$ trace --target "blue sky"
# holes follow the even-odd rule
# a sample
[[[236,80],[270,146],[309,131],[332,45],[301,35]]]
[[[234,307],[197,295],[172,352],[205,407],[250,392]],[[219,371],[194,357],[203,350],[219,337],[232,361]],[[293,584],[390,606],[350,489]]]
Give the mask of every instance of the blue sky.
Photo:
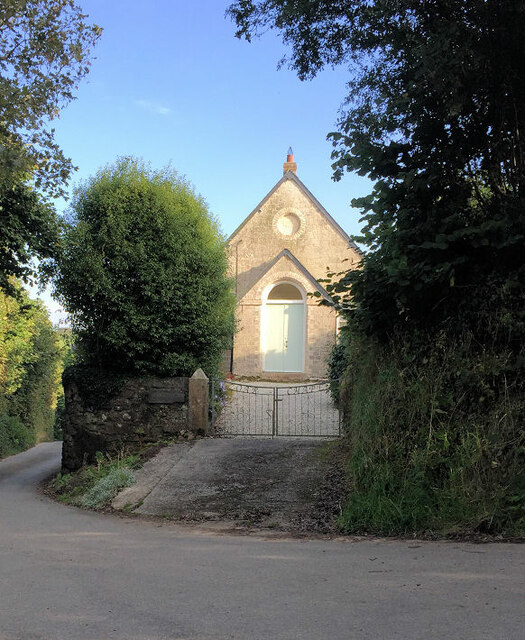
[[[73,184],[95,173],[98,168],[126,154],[142,157],[158,169],[169,163],[180,173],[185,175],[207,202],[225,234],[231,233],[280,178],[288,146],[293,148],[300,178],[345,230],[351,234],[359,231],[359,212],[350,207],[351,198],[370,192],[370,182],[358,176],[347,175],[338,183],[332,182],[330,162],[331,145],[326,139],[327,132],[335,130],[339,107],[346,94],[347,70],[325,70],[314,81],[302,82],[288,69],[277,70],[277,63],[286,51],[277,35],[271,33],[251,43],[235,39],[234,24],[224,16],[229,2],[221,0],[141,0],[78,0],[83,9],[104,31],[95,51],[91,72],[79,87],[76,100],[67,107],[55,123],[57,142],[79,168],[72,179]]]

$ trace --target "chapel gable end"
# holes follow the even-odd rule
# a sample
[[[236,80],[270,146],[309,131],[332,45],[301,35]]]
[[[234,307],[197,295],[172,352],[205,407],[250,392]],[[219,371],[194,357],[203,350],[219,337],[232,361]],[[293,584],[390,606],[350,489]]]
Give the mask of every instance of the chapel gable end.
[[[352,245],[348,236],[322,206],[296,175],[297,166],[290,148],[283,168],[283,176],[232,235],[229,240],[230,257],[232,274],[245,280],[243,290],[250,287],[275,256],[285,249],[290,251],[317,278],[325,278],[327,269],[338,271],[359,260],[359,253]]]
[[[315,292],[329,300],[328,294],[318,281],[326,276],[327,269],[340,272],[359,260],[359,252],[346,234],[297,176],[297,166],[291,149],[289,149],[281,178],[233,234],[229,238],[230,271],[235,280],[237,299],[237,328],[229,358],[232,374],[238,376],[259,376],[271,379],[282,379],[282,375],[302,379],[325,376],[327,357],[336,339],[338,323],[336,311],[328,306],[319,306],[318,299],[307,294]]]

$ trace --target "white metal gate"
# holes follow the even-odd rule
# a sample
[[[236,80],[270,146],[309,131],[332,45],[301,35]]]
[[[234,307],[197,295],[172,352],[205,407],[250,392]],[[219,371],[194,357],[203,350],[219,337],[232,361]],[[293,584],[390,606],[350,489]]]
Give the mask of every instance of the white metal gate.
[[[212,428],[217,435],[240,436],[336,437],[340,435],[340,413],[333,403],[330,395],[328,382],[289,385],[240,383],[232,381],[212,381],[211,387]]]

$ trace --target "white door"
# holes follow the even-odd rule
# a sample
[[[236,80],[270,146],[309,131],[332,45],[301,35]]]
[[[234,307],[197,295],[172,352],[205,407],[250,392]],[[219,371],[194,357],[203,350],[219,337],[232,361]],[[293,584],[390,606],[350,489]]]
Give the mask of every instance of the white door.
[[[264,370],[271,372],[303,372],[304,354],[304,304],[295,304],[266,304],[265,339],[265,353]]]

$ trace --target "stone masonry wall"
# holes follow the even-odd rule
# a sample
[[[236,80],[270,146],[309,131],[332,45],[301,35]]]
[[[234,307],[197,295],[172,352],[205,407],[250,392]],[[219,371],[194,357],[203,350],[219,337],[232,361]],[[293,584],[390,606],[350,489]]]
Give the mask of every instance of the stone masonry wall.
[[[231,274],[237,277],[237,296],[240,301],[257,282],[273,258],[284,249],[288,249],[308,270],[316,278],[326,278],[327,268],[335,272],[345,270],[360,261],[360,256],[317,210],[313,203],[290,181],[285,181],[263,205],[256,215],[229,242],[230,268]],[[276,229],[275,220],[289,211],[301,216],[302,224],[299,232],[291,236],[283,236]]]
[[[233,373],[238,376],[262,378],[266,380],[297,380],[315,378],[326,378],[328,374],[327,369],[330,351],[335,341],[336,331],[336,315],[332,308],[318,306],[317,300],[308,300],[306,307],[306,337],[307,345],[305,357],[305,367],[303,373],[291,373],[287,374],[266,372],[263,368],[263,356],[260,344],[260,332],[261,314],[265,312],[262,303],[243,304],[239,305],[237,313],[238,323],[238,332],[235,338],[235,364]]]
[[[83,464],[93,462],[97,451],[116,454],[124,450],[132,450],[143,444],[183,435],[187,436],[191,431],[188,426],[188,378],[155,378],[128,379],[113,396],[99,403],[86,400],[80,392],[81,384],[73,379],[64,378],[65,406],[66,404],[63,432],[63,443],[62,466],[65,471],[71,471],[80,468]]]

